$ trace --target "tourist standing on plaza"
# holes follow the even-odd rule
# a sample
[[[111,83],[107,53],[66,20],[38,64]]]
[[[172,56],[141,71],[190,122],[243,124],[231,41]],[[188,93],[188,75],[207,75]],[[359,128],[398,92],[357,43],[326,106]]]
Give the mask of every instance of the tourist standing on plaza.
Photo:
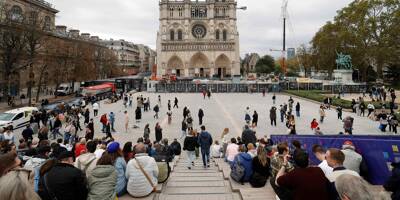
[[[198,137],[198,143],[201,148],[201,151],[203,163],[204,168],[209,167],[210,167],[209,161],[210,159],[210,148],[213,142],[212,136],[206,130],[205,125],[201,126],[201,132],[199,136]]]
[[[342,120],[342,118],[343,110],[341,106],[339,106],[336,108],[337,114],[338,119]]]
[[[258,115],[257,111],[254,111],[252,118],[252,125],[253,127],[257,127],[258,123]]]
[[[193,131],[189,131],[188,135],[185,137],[183,151],[184,149],[187,153],[187,160],[188,158],[187,166],[189,170],[190,170],[193,165],[194,167],[195,154],[195,150],[198,145],[197,138],[193,136]]]
[[[300,104],[298,101],[295,107],[296,115],[298,117],[300,117]]]
[[[132,107],[133,105],[133,98],[132,94],[129,94],[129,107]]]
[[[183,117],[185,120],[188,114],[188,108],[185,106],[183,109]]]
[[[168,112],[167,110],[168,124],[171,124],[172,122],[172,114],[173,114],[171,110],[169,110]]]
[[[388,118],[387,120],[388,116],[386,114],[382,114],[379,120],[380,126],[379,124],[379,128],[382,132],[386,132],[387,124],[388,126]]]
[[[273,106],[270,110],[270,118],[271,126],[276,126],[276,121],[277,115],[276,110],[277,110],[275,106]]]
[[[284,117],[285,119],[286,112],[283,106],[281,104],[280,106],[280,115],[281,123],[285,122],[284,121]]]
[[[246,124],[250,124],[251,119],[250,114],[250,109],[248,106],[245,111],[245,120]]]
[[[311,130],[315,130],[319,125],[316,119],[314,118],[311,123],[310,128],[311,126]]]
[[[242,141],[245,145],[246,147],[249,143],[253,143],[251,144],[256,145],[257,139],[254,131],[250,129],[250,127],[246,124],[243,131],[241,136],[242,140]]]
[[[129,98],[127,94],[125,94],[127,93],[123,94],[123,104],[125,108],[126,109],[128,105]]]
[[[111,129],[114,133],[115,131],[114,125],[115,123],[115,114],[112,112],[110,112],[109,116],[109,120],[111,124]]]
[[[324,119],[326,115],[325,110],[323,105],[321,105],[319,111],[320,119],[320,123],[323,123],[324,121]]]
[[[176,108],[174,107],[179,108],[178,105],[178,99],[176,96],[174,100],[174,104],[173,108]]]
[[[162,96],[158,95],[158,104],[161,109],[162,106],[161,97]]]
[[[189,111],[187,118],[186,119],[188,130],[193,130],[193,119]]]
[[[99,105],[96,101],[92,106],[94,114],[94,116],[95,118],[98,114],[99,109]]]
[[[29,124],[28,124],[24,130],[22,131],[22,135],[24,139],[26,142],[31,141],[32,141],[34,133]],[[12,141],[14,143],[15,143],[15,139],[11,140],[9,141]]]
[[[211,89],[208,89],[207,92],[208,99],[212,98],[211,97]]]
[[[272,99],[274,106],[276,102],[276,96],[277,95],[273,94]]]
[[[159,114],[159,108],[158,104],[156,104],[153,109],[153,110],[155,113],[155,115],[153,117],[156,119],[160,118],[159,117],[158,112]]]
[[[144,132],[143,136],[144,140],[146,140],[150,138],[150,130],[149,126],[151,125],[147,124],[146,124],[144,128]]]
[[[203,99],[207,98],[206,97],[207,93],[205,89],[202,91]]]
[[[89,122],[90,118],[90,113],[89,108],[86,108],[84,115],[84,123],[86,126]]]
[[[107,114],[103,114],[100,118],[100,121],[102,125],[102,132],[105,133],[106,131],[106,126],[108,121],[107,116]]]
[[[203,123],[204,112],[201,107],[200,109],[199,107],[198,115],[199,121],[199,125],[202,125]]]
[[[169,112],[171,109],[171,101],[169,99],[167,105]]]
[[[350,117],[352,116],[348,116],[343,120],[343,124],[344,132],[350,135],[352,135],[353,128],[354,118]]]
[[[52,136],[53,134],[53,140],[55,140],[58,134],[59,135],[62,137],[63,137],[61,133],[60,134],[60,130],[62,127],[62,123],[59,117],[59,116],[58,114],[55,118],[55,119],[53,127]]]
[[[163,136],[162,133],[162,129],[159,123],[157,121],[155,128],[155,134],[156,142],[158,142],[158,143],[162,140]]]
[[[137,107],[135,111],[135,115],[136,123],[140,123],[142,116],[142,112],[140,107]]]
[[[391,131],[395,133],[396,135],[397,133],[397,127],[399,123],[398,119],[397,119],[396,115],[392,114],[389,117],[389,131]]]

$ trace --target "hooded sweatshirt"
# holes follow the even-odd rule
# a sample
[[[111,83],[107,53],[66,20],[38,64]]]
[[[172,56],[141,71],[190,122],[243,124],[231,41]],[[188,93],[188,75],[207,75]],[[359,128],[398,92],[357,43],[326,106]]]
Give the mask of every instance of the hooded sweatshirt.
[[[239,162],[237,162],[239,159],[241,166],[243,166],[245,168],[245,172],[244,176],[242,180],[244,182],[248,182],[250,179],[253,173],[252,162],[252,158],[250,154],[242,152],[243,153],[239,153],[235,158],[232,165],[236,165]],[[231,166],[231,167],[232,168],[234,166]]]
[[[89,177],[88,178],[88,183],[89,189],[88,200],[112,200],[116,199],[116,191],[115,189],[117,181],[117,173],[113,165],[97,165],[92,171]]]
[[[82,170],[86,175],[88,177],[93,169],[97,166],[96,165],[98,159],[94,153],[87,153],[83,154],[78,157],[77,158],[74,164],[75,167]]]

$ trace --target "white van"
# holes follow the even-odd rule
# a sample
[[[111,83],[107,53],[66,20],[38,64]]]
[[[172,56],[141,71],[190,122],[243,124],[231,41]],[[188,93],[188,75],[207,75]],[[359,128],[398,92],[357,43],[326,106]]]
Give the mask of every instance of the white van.
[[[22,107],[24,108],[20,108],[12,110],[2,113],[0,113],[0,128],[5,128],[11,125],[14,129],[17,129],[25,126],[29,123],[32,112],[37,111],[39,110],[35,107]]]

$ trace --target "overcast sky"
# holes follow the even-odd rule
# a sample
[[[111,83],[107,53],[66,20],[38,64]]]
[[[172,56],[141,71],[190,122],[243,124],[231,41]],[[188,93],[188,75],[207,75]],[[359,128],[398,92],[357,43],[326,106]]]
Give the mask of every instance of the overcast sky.
[[[60,11],[57,16],[56,21],[56,25],[63,25],[99,36],[103,39],[123,39],[137,43],[145,44],[155,49],[156,45],[156,36],[158,28],[158,14],[159,16],[158,0],[48,0],[54,7]],[[282,49],[282,35],[281,0],[238,0],[238,6],[248,6],[246,11],[239,10],[237,15],[238,17],[238,25],[240,36],[240,43],[241,55],[250,52],[255,52],[263,55],[268,54],[278,56],[280,52],[270,52],[270,49]],[[308,44],[319,28],[336,15],[336,11],[347,5],[352,0],[289,0],[288,8],[289,16],[287,35],[287,47],[297,47],[301,44]]]

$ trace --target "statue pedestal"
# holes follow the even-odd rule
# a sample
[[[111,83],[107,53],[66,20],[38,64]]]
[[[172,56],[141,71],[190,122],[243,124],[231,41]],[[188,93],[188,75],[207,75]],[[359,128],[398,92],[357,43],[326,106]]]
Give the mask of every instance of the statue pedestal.
[[[336,69],[338,70],[334,70],[334,74],[335,82],[338,83],[353,83],[352,74],[353,76],[353,70],[351,69]]]

